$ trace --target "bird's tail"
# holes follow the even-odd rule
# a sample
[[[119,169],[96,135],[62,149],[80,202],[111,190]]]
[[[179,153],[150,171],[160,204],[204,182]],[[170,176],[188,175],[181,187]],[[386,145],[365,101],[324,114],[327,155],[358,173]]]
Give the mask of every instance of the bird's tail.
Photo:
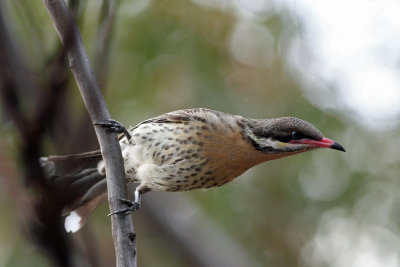
[[[107,197],[107,189],[105,175],[98,172],[97,165],[102,159],[100,151],[95,151],[87,153],[63,156],[57,156],[43,157],[40,159],[42,167],[48,179],[49,185],[54,186],[58,192],[65,192],[63,199],[65,206],[62,212],[62,216],[66,216],[64,225],[67,232],[77,232],[84,224],[93,210]]]

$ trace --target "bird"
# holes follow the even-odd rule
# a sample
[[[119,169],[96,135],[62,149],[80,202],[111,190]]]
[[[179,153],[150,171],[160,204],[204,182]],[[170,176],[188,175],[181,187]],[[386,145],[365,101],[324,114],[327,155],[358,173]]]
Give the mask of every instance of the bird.
[[[160,191],[175,192],[218,187],[231,181],[252,167],[261,163],[294,155],[319,148],[328,148],[345,152],[342,145],[326,137],[313,125],[303,120],[293,117],[284,117],[268,119],[252,119],[204,108],[194,108],[174,111],[146,120],[128,129],[122,124],[114,120],[94,123],[95,127],[105,127],[108,132],[120,133],[119,138],[127,183],[138,183],[134,193],[136,200],[119,199],[127,207],[110,213],[109,215],[124,214],[137,210],[140,206],[142,194],[151,191]],[[65,218],[64,224],[66,232],[76,232],[84,225],[90,214],[107,196],[105,165],[100,150],[71,155],[42,157],[40,162],[49,182],[68,192],[69,197],[62,214]]]

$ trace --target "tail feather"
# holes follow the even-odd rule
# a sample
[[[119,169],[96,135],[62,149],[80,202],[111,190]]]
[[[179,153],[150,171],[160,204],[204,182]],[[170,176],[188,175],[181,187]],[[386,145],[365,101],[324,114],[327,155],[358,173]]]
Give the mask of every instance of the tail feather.
[[[81,176],[70,184],[70,190],[74,192],[76,194],[82,197],[89,190],[100,181],[105,181],[105,175],[98,173],[97,169],[91,168],[93,169],[88,169],[88,171],[85,175]]]
[[[105,180],[103,181],[98,182],[104,184],[105,190],[103,193],[98,194],[93,198],[88,201],[82,203],[76,208],[70,212],[68,214],[65,219],[64,227],[67,232],[71,232],[73,233],[78,231],[86,222],[89,216],[100,203],[105,200],[107,196],[106,185]]]
[[[77,200],[69,203],[65,206],[62,215],[66,216],[73,211],[77,209],[81,206],[87,205],[97,197],[97,196],[105,194],[104,200],[106,196],[107,190],[106,178],[102,177],[104,178],[93,185],[87,190],[82,194],[80,196]]]
[[[65,228],[67,232],[77,232],[84,224],[93,210],[107,197],[107,189],[105,175],[98,172],[97,165],[102,159],[100,151],[95,151],[87,153],[63,156],[56,156],[44,157],[40,159],[44,171],[48,179],[49,184],[60,190],[60,192],[65,192],[65,206],[61,215],[66,216],[65,223]]]

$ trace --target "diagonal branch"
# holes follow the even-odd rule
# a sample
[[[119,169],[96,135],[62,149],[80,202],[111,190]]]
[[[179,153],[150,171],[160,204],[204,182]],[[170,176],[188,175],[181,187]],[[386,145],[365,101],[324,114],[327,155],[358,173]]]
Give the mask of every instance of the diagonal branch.
[[[92,122],[104,121],[110,118],[104,99],[99,89],[88,59],[80,34],[79,30],[72,16],[63,0],[44,0],[45,5],[56,29],[59,35],[69,60],[71,68],[83,98]],[[109,200],[110,210],[114,210],[118,209],[120,204],[114,200],[118,198],[126,198],[127,193],[124,170],[120,147],[117,139],[115,135],[106,133],[105,129],[95,128],[104,160],[106,165],[108,196]],[[112,230],[116,254],[117,266],[136,266],[136,243],[131,216],[112,216]]]

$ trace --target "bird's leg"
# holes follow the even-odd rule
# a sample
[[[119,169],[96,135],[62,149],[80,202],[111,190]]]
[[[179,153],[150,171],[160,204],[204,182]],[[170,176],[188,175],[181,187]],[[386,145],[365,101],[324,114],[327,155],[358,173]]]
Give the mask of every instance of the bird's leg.
[[[120,209],[109,214],[107,215],[110,216],[116,214],[122,214],[126,215],[132,212],[133,212],[137,211],[140,207],[141,199],[141,194],[138,188],[140,187],[138,186],[135,191],[134,193],[135,195],[135,201],[133,201],[126,199],[116,199],[119,200],[122,204],[126,204],[128,207]]]
[[[103,122],[97,122],[92,124],[97,125],[106,128],[107,133],[108,132],[123,133],[129,142],[131,140],[131,136],[124,125],[116,120],[110,119]]]

